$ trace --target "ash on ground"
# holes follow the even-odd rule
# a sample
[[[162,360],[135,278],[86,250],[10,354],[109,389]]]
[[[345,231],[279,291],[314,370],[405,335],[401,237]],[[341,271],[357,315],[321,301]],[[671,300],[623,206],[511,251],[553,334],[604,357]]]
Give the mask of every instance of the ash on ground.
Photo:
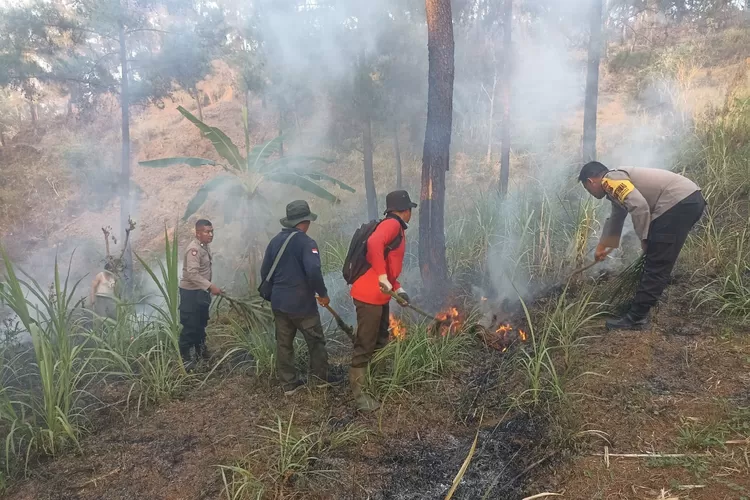
[[[496,426],[482,428],[479,432],[475,454],[453,497],[457,499],[496,498],[511,500],[523,498],[523,489],[527,476],[523,473],[529,465],[539,460],[543,444],[538,441],[544,436],[542,426],[525,415],[519,415]],[[400,442],[400,446],[391,453],[379,459],[379,467],[389,470],[390,474],[381,491],[370,498],[380,500],[408,500],[444,498],[470,450],[474,438],[473,434],[460,437],[447,435],[439,442],[428,442],[417,439]]]

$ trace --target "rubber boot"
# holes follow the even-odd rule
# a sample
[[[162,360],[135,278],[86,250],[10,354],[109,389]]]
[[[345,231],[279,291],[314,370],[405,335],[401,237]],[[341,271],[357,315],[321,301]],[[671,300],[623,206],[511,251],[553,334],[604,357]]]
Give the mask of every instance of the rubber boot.
[[[209,361],[211,358],[211,353],[208,349],[206,344],[204,343],[203,343],[198,346],[196,355],[197,354],[199,358],[205,361]]]
[[[608,331],[617,330],[641,331],[648,328],[650,324],[648,316],[638,317],[634,316],[631,312],[619,318],[606,320],[605,326]]]
[[[186,347],[180,346],[180,353],[185,371],[190,372],[195,369],[196,365],[193,355],[191,347],[184,348]]]
[[[371,412],[376,410],[380,407],[380,403],[366,394],[363,390],[364,380],[365,382],[366,367],[359,368],[351,367],[349,374],[351,387],[357,410],[364,412]]]

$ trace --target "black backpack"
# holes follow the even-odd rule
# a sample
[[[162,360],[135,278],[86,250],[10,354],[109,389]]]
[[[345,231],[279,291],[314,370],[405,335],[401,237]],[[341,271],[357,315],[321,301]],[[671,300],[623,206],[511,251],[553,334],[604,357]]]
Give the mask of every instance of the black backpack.
[[[367,251],[367,242],[370,237],[382,220],[371,220],[358,228],[352,237],[348,251],[343,266],[343,276],[347,284],[351,285],[369,270],[371,266],[367,261],[366,257]],[[389,252],[397,248],[402,242],[402,233],[400,232],[385,248],[384,255],[387,256]]]

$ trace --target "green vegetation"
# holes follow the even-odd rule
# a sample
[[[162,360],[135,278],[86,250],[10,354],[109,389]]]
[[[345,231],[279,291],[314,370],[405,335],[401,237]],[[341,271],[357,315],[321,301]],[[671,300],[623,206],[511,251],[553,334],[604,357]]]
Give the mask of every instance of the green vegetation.
[[[316,478],[324,479],[329,486],[335,479],[335,470],[318,468],[318,463],[323,455],[341,448],[359,443],[368,435],[368,430],[351,424],[343,429],[331,430],[324,421],[319,428],[311,430],[303,430],[294,423],[295,413],[293,409],[287,422],[278,415],[273,426],[259,426],[260,432],[255,437],[259,447],[243,459],[232,465],[219,465],[224,487],[224,493],[228,500],[254,498],[262,498],[265,491],[274,491],[277,497],[283,496],[287,488],[303,486]],[[256,475],[255,470],[264,470],[264,473]]]
[[[283,135],[251,149],[247,119],[247,110],[243,111],[246,153],[244,158],[238,148],[227,135],[218,128],[207,125],[180,106],[177,110],[199,128],[204,135],[211,141],[216,151],[227,163],[222,166],[228,174],[215,177],[202,186],[188,204],[182,220],[186,220],[203,205],[212,191],[224,189],[230,200],[224,204],[224,216],[227,223],[231,222],[239,213],[241,217],[249,217],[251,209],[267,208],[266,203],[258,190],[263,182],[271,181],[296,187],[330,202],[339,202],[338,197],[317,184],[316,181],[328,181],[347,191],[356,192],[353,188],[342,182],[321,172],[309,169],[309,164],[317,162],[332,163],[325,158],[299,155],[273,157],[280,152],[284,139]],[[194,167],[217,164],[214,160],[192,157],[172,157],[138,162],[144,167],[161,168],[173,165],[184,164]],[[250,205],[259,200],[260,204]]]

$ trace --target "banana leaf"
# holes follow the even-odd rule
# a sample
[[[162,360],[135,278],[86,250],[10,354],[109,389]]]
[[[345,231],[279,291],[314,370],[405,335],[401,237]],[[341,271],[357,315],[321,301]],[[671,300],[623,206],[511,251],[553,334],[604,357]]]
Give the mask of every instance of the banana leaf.
[[[223,186],[228,183],[237,183],[238,181],[236,177],[228,175],[222,175],[214,178],[205,183],[198,191],[188,204],[182,219],[184,221],[188,219],[192,215],[205,203],[209,193]]]
[[[253,147],[248,154],[247,163],[248,169],[251,168],[256,169],[259,171],[265,170],[261,164],[259,167],[259,162],[268,158],[273,154],[280,151],[282,144],[286,137],[285,135],[281,135],[263,144]]]
[[[309,179],[293,172],[274,172],[267,175],[267,179],[276,182],[283,184],[295,186],[307,192],[332,203],[340,203],[340,199],[330,192]]]
[[[219,154],[229,162],[232,166],[238,170],[244,170],[245,160],[241,155],[237,147],[226,134],[219,129],[208,125],[202,122],[183,107],[179,105],[178,111],[201,130],[206,137],[210,139],[216,150]]]
[[[355,188],[348,185],[337,179],[320,172],[316,171],[296,171],[296,173],[301,176],[306,177],[314,181],[327,181],[332,183],[340,187],[340,188],[353,193],[356,192]]]
[[[137,162],[142,166],[153,168],[161,168],[176,165],[180,165],[185,164],[191,167],[197,167],[207,165],[216,165],[215,161],[208,159],[193,157],[172,157],[168,158],[164,158]]]

